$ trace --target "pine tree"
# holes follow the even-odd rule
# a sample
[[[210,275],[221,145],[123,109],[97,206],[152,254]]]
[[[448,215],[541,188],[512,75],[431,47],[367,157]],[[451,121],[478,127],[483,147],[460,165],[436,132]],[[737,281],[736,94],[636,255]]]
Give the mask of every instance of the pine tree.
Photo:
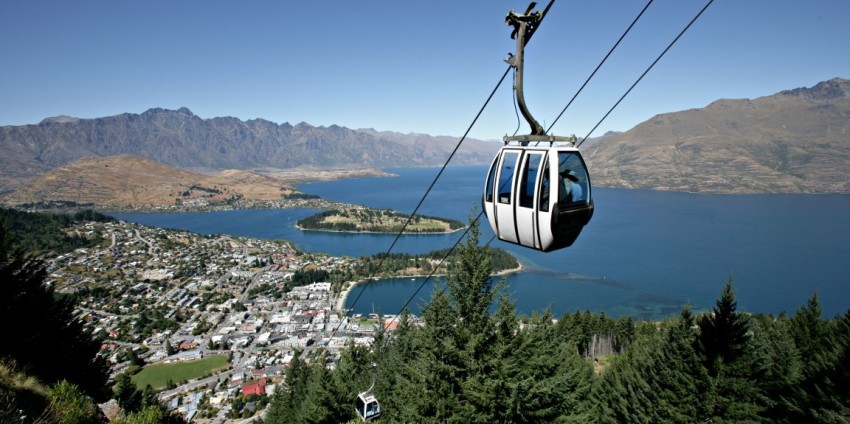
[[[802,368],[800,381],[792,387],[784,405],[788,410],[788,416],[797,421],[820,422],[850,422],[850,402],[847,398],[848,392],[848,351],[850,344],[850,312],[830,326],[820,318],[821,308],[816,293],[803,308],[802,306],[791,320],[791,331],[801,355]]]
[[[837,358],[830,374],[833,382],[832,390],[830,395],[833,400],[834,408],[846,421],[850,421],[850,308],[841,319],[837,320],[835,333],[838,350]]]
[[[491,271],[491,255],[489,247],[478,247],[480,232],[478,225],[471,225],[467,238],[454,256],[453,266],[450,270],[447,282],[449,294],[457,309],[458,324],[476,332],[486,332],[486,327],[490,322],[489,310],[503,284],[494,284],[490,275]]]
[[[284,382],[284,386],[275,391],[266,418],[268,422],[273,423],[304,422],[304,402],[308,393],[308,384],[311,374],[311,370],[309,365],[303,363],[300,357],[301,352],[296,352],[287,370]]]
[[[797,310],[790,322],[789,333],[793,338],[802,361],[804,374],[810,374],[823,367],[824,363],[832,353],[829,336],[829,329],[826,322],[821,319],[822,309],[816,291],[805,305]]]
[[[376,348],[375,357],[377,364],[375,371],[376,377],[375,393],[382,407],[382,420],[389,422],[415,422],[421,420],[421,415],[419,411],[424,409],[423,403],[427,401],[424,395],[425,390],[424,373],[418,366],[422,365],[420,357],[424,351],[420,338],[423,331],[412,324],[409,312],[406,308],[399,317],[399,322],[395,331],[384,338],[384,343],[381,348]]]
[[[116,377],[115,392],[115,398],[123,410],[128,413],[139,411],[142,407],[143,398],[142,393],[137,388],[134,382],[132,382],[130,375],[126,373],[122,373]]]
[[[737,303],[734,296],[733,285],[730,277],[710,314],[703,315],[698,321],[700,332],[697,342],[709,379],[707,390],[703,395],[708,420],[736,422],[754,420],[764,407],[760,401],[763,393],[751,382],[756,380],[757,375],[748,334],[749,330],[749,318],[737,312]]]
[[[684,307],[680,313],[680,317],[669,326],[663,341],[657,350],[659,356],[658,371],[649,375],[656,380],[655,386],[659,388],[660,407],[657,413],[661,422],[691,422],[693,418],[702,415],[700,408],[700,393],[706,390],[705,383],[707,378],[706,371],[693,347],[696,336],[694,328],[694,320],[690,307]]]
[[[167,356],[168,355],[174,355],[176,352],[176,350],[172,345],[169,340],[166,340],[165,348]]]
[[[105,359],[98,355],[100,343],[74,314],[74,307],[72,301],[54,298],[54,288],[45,284],[46,271],[40,261],[29,259],[21,254],[8,254],[0,244],[0,322],[18,324],[5,326],[3,336],[8,342],[0,343],[0,359],[14,360],[21,369],[48,384],[54,384],[64,379],[77,386],[84,393],[100,401],[108,399],[107,381],[109,369]],[[62,347],[61,355],[49,348],[46,343]],[[0,228],[0,240],[4,237]]]
[[[698,340],[698,346],[704,358],[706,367],[711,375],[715,376],[719,373],[721,364],[732,362],[743,354],[747,342],[748,320],[736,311],[737,305],[734,295],[732,281],[730,277],[710,314],[703,315],[698,321],[700,332]]]
[[[428,401],[421,412],[425,418],[429,417],[439,421],[447,420],[456,414],[459,403],[459,396],[462,391],[461,382],[467,377],[464,366],[464,352],[457,342],[457,320],[450,303],[448,295],[440,291],[434,294],[423,314],[425,325],[423,332],[423,341],[427,347],[421,359],[422,363],[421,368],[424,373],[425,392],[423,394]]]

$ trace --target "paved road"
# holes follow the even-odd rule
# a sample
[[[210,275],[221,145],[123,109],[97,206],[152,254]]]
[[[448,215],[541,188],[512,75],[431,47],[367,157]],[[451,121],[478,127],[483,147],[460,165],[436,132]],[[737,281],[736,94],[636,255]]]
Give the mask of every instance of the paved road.
[[[139,230],[135,228],[135,234],[137,239],[148,245],[150,251],[153,251],[154,247],[152,243],[148,240],[143,238],[140,234]]]

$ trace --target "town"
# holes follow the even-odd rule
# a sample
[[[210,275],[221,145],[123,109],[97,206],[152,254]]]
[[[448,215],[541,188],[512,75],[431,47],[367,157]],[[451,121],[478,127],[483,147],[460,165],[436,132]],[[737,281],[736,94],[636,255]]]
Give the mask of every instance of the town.
[[[230,419],[260,416],[274,390],[282,381],[286,365],[297,355],[309,362],[322,350],[328,351],[330,360],[349,343],[369,345],[378,329],[391,328],[396,316],[345,316],[345,296],[354,283],[343,279],[351,276],[356,259],[300,252],[288,242],[235,237],[222,235],[210,236],[183,231],[159,229],[123,222],[91,222],[72,228],[72,232],[104,241],[97,248],[82,248],[46,260],[48,279],[58,293],[78,297],[77,313],[103,342],[101,353],[109,359],[114,380],[126,372],[140,388],[150,384],[164,404],[190,421],[219,423]],[[115,408],[114,402],[100,406],[106,413]]]

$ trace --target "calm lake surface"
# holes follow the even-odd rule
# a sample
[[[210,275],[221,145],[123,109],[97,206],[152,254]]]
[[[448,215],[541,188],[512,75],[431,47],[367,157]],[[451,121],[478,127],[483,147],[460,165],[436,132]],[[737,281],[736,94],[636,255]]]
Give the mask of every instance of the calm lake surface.
[[[652,319],[673,315],[687,302],[697,309],[710,308],[728,277],[733,277],[739,309],[754,312],[792,312],[817,291],[827,316],[846,312],[850,304],[850,195],[710,195],[633,190],[594,188],[595,216],[572,247],[546,254],[494,240],[492,245],[511,251],[527,269],[508,277],[506,290],[512,295],[520,312],[528,313],[550,307],[556,315],[581,309]],[[303,232],[293,228],[296,221],[317,212],[309,209],[291,209],[172,214],[113,214],[120,219],[158,227],[183,229],[206,234],[220,233],[260,238],[292,240],[303,250],[358,257],[386,251],[394,239],[394,235]],[[302,185],[301,190],[335,200],[411,213],[439,168],[391,169],[398,177],[346,180]],[[418,213],[464,220],[479,205],[486,167],[448,167]],[[396,313],[425,280],[406,278],[374,281],[354,289],[348,299],[348,307],[363,289],[354,311]],[[462,233],[443,235],[404,235],[392,252],[420,253],[451,246]],[[412,312],[436,289],[431,280],[414,297]],[[492,233],[485,221],[482,226],[482,244],[491,239]]]

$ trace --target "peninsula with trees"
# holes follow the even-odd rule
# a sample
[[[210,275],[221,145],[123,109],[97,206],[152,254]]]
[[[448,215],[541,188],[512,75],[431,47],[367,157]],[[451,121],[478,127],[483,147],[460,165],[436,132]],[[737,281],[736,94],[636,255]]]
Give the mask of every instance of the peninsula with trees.
[[[434,234],[455,232],[466,227],[462,222],[450,219],[416,215],[410,220],[410,215],[387,209],[374,209],[357,206],[344,208],[330,209],[298,221],[296,227],[303,230],[346,232],[397,233],[404,229],[404,233]],[[410,222],[405,229],[405,223]]]

